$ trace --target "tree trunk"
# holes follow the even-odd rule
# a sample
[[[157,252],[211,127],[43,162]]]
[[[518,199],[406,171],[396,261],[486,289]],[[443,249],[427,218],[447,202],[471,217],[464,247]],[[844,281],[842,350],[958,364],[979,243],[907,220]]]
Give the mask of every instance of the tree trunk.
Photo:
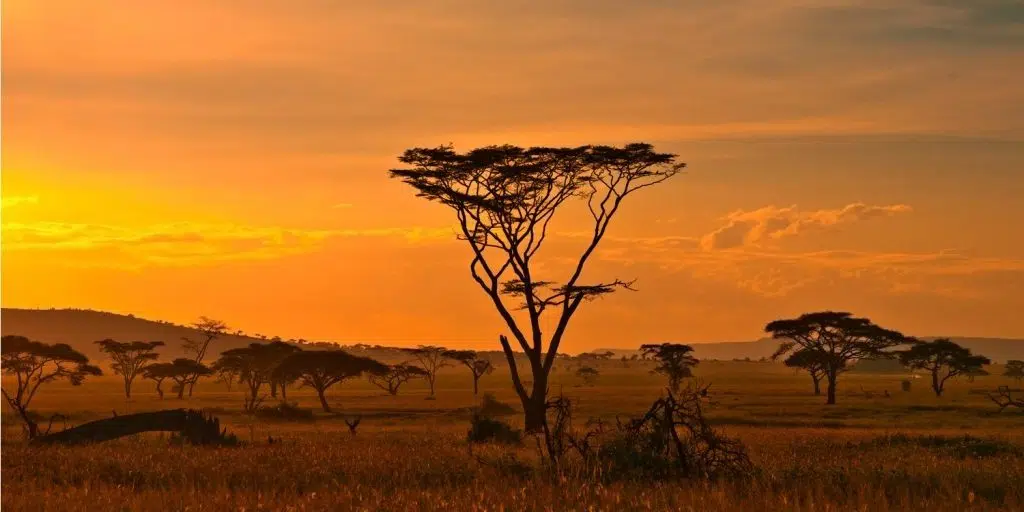
[[[814,395],[819,396],[821,395],[820,383],[821,377],[816,375],[812,375],[813,385],[814,391]]]
[[[323,411],[330,414],[331,409],[325,396],[325,389],[317,389],[317,392]]]
[[[196,375],[189,380],[188,390],[188,394],[190,398],[192,397],[195,385],[199,377],[200,376]],[[182,398],[181,393],[179,393],[179,398]]]
[[[156,388],[156,392],[157,390],[160,399],[163,400],[164,398],[164,394],[162,390],[162,379],[161,381],[157,381]]]
[[[282,394],[282,400],[287,401],[286,385],[285,381],[280,384],[281,396]]]
[[[277,398],[278,392],[278,385],[276,382],[272,381],[270,383],[271,397],[273,398]]]
[[[178,389],[178,394],[177,398],[179,399],[183,399],[185,389],[187,382],[183,382],[179,384]],[[191,393],[190,391],[190,395],[191,397]]]
[[[23,421],[26,427],[28,435],[28,439],[31,440],[37,437],[39,433],[39,428],[37,423],[32,420],[29,416],[27,409],[18,407],[14,407]]]
[[[939,379],[937,370],[932,370],[932,388],[938,398],[941,396],[943,391],[943,386]]]
[[[531,433],[542,432],[546,424],[546,397],[533,395],[521,399],[525,414],[525,427],[526,431]]]
[[[430,390],[430,396],[435,396],[435,382],[436,376],[432,375],[428,379],[429,386]]]
[[[478,383],[480,376],[474,374],[473,381],[473,392],[474,396],[478,395]]]
[[[826,375],[828,379],[827,392],[827,398],[826,405],[836,405],[836,399],[837,375],[833,374]]]

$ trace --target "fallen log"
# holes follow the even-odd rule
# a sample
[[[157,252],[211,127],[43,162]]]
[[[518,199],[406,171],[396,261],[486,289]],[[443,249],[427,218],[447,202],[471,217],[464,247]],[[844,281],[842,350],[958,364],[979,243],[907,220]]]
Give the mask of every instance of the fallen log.
[[[72,445],[107,441],[130,435],[146,432],[174,432],[179,434],[183,440],[195,445],[237,445],[237,437],[221,429],[219,420],[213,416],[208,417],[198,410],[175,409],[116,416],[87,423],[58,432],[37,437],[30,442],[37,445],[55,444]]]

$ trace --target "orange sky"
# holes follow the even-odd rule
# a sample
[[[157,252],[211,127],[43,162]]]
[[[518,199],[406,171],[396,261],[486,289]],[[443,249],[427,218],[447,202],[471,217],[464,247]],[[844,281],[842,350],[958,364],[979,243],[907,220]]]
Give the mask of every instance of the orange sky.
[[[1024,227],[1024,8],[1012,1],[869,0],[696,2],[387,2],[149,2],[16,0],[3,2],[2,303],[10,307],[86,307],[182,322],[207,314],[253,333],[345,341],[430,342],[497,348],[498,318],[467,275],[468,249],[454,239],[447,210],[426,202],[385,174],[405,147],[454,143],[460,149],[496,143],[564,145],[645,141],[682,156],[690,171],[627,202],[589,273],[593,278],[636,277],[640,292],[619,294],[582,307],[563,346],[571,352],[601,346],[634,346],[644,342],[752,339],[770,319],[816,309],[846,309],[915,335],[1024,336]],[[582,243],[575,214],[567,212],[546,250],[553,270]]]

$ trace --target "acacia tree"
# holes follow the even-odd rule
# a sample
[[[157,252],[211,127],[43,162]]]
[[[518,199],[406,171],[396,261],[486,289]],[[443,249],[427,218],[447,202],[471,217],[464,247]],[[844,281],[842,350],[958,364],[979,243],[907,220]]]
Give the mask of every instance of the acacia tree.
[[[582,366],[576,370],[576,377],[583,379],[585,385],[590,386],[596,383],[596,381],[600,375],[600,372],[595,368],[588,366]]]
[[[30,439],[36,437],[39,432],[38,424],[31,418],[29,408],[40,387],[44,384],[64,379],[78,387],[88,375],[98,376],[102,374],[101,369],[88,363],[88,357],[64,343],[48,344],[31,340],[23,336],[7,335],[0,338],[0,357],[3,375],[15,376],[16,387],[12,394],[6,388],[1,391],[6,402],[19,416],[24,423]]]
[[[274,370],[273,376],[279,380],[297,379],[304,385],[316,391],[324,412],[332,412],[324,394],[330,387],[347,379],[368,373],[381,375],[388,372],[389,367],[373,359],[354,355],[340,350],[300,351],[287,356]]]
[[[478,381],[483,375],[494,371],[494,367],[490,361],[480,357],[476,351],[470,350],[449,350],[444,353],[444,356],[460,363],[467,367],[471,371],[473,378],[473,391],[474,395],[478,395]]]
[[[1011,377],[1019,384],[1024,378],[1024,360],[1008,360],[1005,366],[1003,376]]]
[[[946,338],[942,338],[929,342],[922,342],[914,343],[910,348],[899,353],[900,362],[909,368],[927,370],[932,376],[932,388],[937,397],[942,395],[946,381],[959,375],[977,374],[983,370],[981,366],[992,363],[989,358],[979,355],[975,355],[968,349]]]
[[[226,332],[228,327],[224,322],[204,316],[200,316],[199,320],[191,324],[191,328],[197,331],[199,336],[195,338],[182,337],[184,350],[194,355],[194,362],[202,364],[204,360],[211,342],[223,336]],[[201,376],[197,374],[188,383],[188,393],[191,398],[196,383]]]
[[[827,405],[836,404],[836,391],[838,376],[850,367],[850,363],[868,357],[882,358],[893,356],[887,349],[910,343],[914,340],[894,330],[886,329],[876,325],[866,318],[853,317],[849,312],[824,311],[804,314],[797,318],[772,321],[764,328],[773,338],[784,340],[776,352],[776,358],[795,349],[808,351],[825,364],[824,371],[827,382]]]
[[[149,365],[160,356],[154,351],[158,347],[166,345],[161,341],[150,341],[120,342],[110,339],[95,342],[104,353],[108,354],[112,361],[111,367],[116,374],[122,375],[124,383],[124,390],[126,399],[131,397],[131,387],[134,380]]]
[[[300,351],[297,347],[279,341],[265,344],[253,343],[248,346],[225,351],[213,365],[213,372],[224,372],[234,375],[238,382],[246,385],[246,394],[243,407],[246,412],[254,412],[264,397],[260,393],[263,385],[268,384],[273,380],[273,372],[284,358],[286,353]]]
[[[826,376],[827,361],[830,356],[817,351],[801,349],[793,352],[783,361],[785,366],[802,370],[807,371],[812,379],[814,392],[816,396],[821,396],[820,381]],[[773,356],[773,360],[778,358],[781,354],[777,354]]]
[[[390,174],[415,188],[419,196],[440,203],[454,211],[459,227],[458,238],[465,241],[471,250],[469,273],[496,308],[527,360],[532,377],[532,389],[527,389],[510,340],[504,335],[498,336],[510,368],[513,385],[523,405],[527,431],[543,431],[546,424],[548,377],[570,320],[583,302],[629,287],[631,283],[617,279],[601,282],[581,282],[586,264],[605,235],[611,221],[628,195],[678,174],[685,165],[675,162],[676,155],[655,152],[649,144],[637,143],[622,147],[594,146],[562,148],[499,146],[483,147],[459,154],[451,146],[409,149],[398,159],[410,168],[392,170]],[[586,236],[586,245],[566,279],[554,282],[541,277],[536,256],[547,237],[549,223],[564,204],[577,197],[586,203],[594,225]],[[553,333],[543,333],[541,319],[547,313],[557,317]],[[522,300],[514,305],[508,299]]]
[[[169,378],[176,383],[173,390],[177,392],[177,399],[183,399],[185,391],[189,384],[198,378],[204,377],[212,374],[213,370],[206,365],[187,358],[177,358],[171,363],[156,363],[146,366],[142,373],[143,378],[153,380],[156,384],[156,390],[161,400],[165,397],[162,388],[162,384],[164,380]]]
[[[666,376],[669,381],[669,387],[676,394],[679,390],[680,384],[684,378],[692,377],[692,368],[700,362],[692,355],[693,347],[683,344],[663,343],[661,344],[645,344],[640,347],[641,351],[644,355],[656,360],[659,364],[652,371]]]
[[[427,372],[423,368],[403,363],[388,366],[387,371],[380,373],[370,373],[368,377],[370,382],[376,386],[386,391],[393,396],[397,395],[402,384],[412,379],[427,376]]]
[[[430,391],[430,397],[435,397],[435,384],[438,370],[443,367],[450,366],[446,355],[448,349],[437,346],[421,345],[416,348],[406,348],[401,350],[414,356],[421,365],[421,369],[426,372],[425,377],[428,382]]]

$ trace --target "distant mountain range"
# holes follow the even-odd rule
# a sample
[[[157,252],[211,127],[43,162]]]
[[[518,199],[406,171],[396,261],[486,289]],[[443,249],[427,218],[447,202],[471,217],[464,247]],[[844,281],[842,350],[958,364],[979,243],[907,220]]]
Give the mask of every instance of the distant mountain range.
[[[22,335],[38,341],[67,343],[94,359],[104,359],[94,341],[110,338],[120,341],[164,341],[167,345],[161,350],[164,360],[183,356],[182,337],[195,337],[199,334],[189,327],[166,322],[149,320],[126,315],[91,310],[69,309],[29,309],[1,308],[0,313],[0,333]],[[693,343],[697,358],[727,360],[749,358],[754,360],[771,356],[779,342],[768,337],[754,341]],[[1024,359],[1024,339],[950,337],[956,342],[999,363],[1010,359]],[[267,340],[238,332],[223,336],[211,345],[211,356],[215,357],[223,351]],[[621,349],[598,349],[589,351],[599,353],[610,351],[618,356],[635,354],[637,350]],[[301,343],[305,340],[284,340]]]

